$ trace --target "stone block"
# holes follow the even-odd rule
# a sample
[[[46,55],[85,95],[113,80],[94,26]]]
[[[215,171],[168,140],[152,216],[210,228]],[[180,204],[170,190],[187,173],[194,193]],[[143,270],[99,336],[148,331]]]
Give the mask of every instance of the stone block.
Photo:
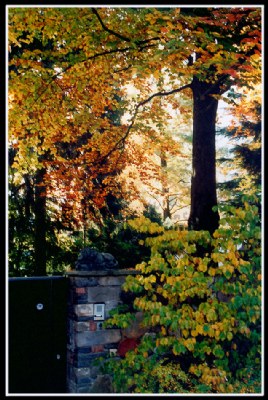
[[[90,375],[90,368],[87,367],[83,368],[75,368],[74,366],[74,372],[73,370],[74,377],[74,381],[77,385],[81,386],[82,385],[86,385],[88,386],[92,384],[93,382],[93,380]],[[84,373],[83,370],[89,370],[88,373]],[[76,370],[78,371],[75,371]],[[80,371],[82,372],[79,372]]]
[[[70,379],[68,379],[67,388],[68,393],[77,393],[77,384],[73,381]]]
[[[110,376],[106,374],[107,375],[98,375],[93,384],[90,388],[89,392],[92,393],[113,393],[112,382],[112,380]]]
[[[80,287],[84,287],[97,286],[98,284],[98,278],[96,277],[71,277],[71,286]]]
[[[123,276],[106,276],[104,277],[100,277],[99,280],[99,285],[102,286],[120,286],[120,288],[125,281],[125,277]]]
[[[104,351],[104,345],[102,344],[100,345],[92,345],[91,350],[92,348],[92,353],[99,353]]]
[[[89,378],[91,377],[91,373],[89,372],[91,372],[89,367],[83,368],[78,368],[74,367],[73,369],[73,373],[76,379],[77,378],[84,378],[82,377],[87,378],[85,377]]]
[[[103,330],[92,332],[91,331],[87,332],[78,332],[75,339],[76,345],[76,346],[81,347],[86,347],[96,345],[112,343],[118,343],[121,339],[121,333],[119,329],[106,329],[108,330]]]
[[[105,352],[99,353],[92,353],[91,348],[86,350],[88,351],[86,352],[81,351],[85,349],[81,348],[80,347],[79,352],[75,352],[75,354],[73,354],[73,366],[80,368],[90,367],[91,369],[91,377],[94,377],[96,374],[96,372],[99,368],[94,365],[95,360],[99,358],[100,356],[105,354]]]
[[[92,317],[94,315],[93,304],[78,304],[80,305],[75,305],[74,311],[76,315],[76,316],[81,317]]]
[[[81,385],[78,385],[75,393],[89,393],[90,391],[91,386],[92,388],[93,383],[85,385],[83,385],[79,384]]]
[[[88,302],[91,303],[98,303],[98,302],[102,303],[108,301],[112,301],[117,300],[119,301],[121,289],[121,287],[111,287],[99,286],[97,287],[92,287],[88,288]]]
[[[89,321],[89,330],[92,331],[96,331],[97,329],[97,323],[96,322],[92,320],[93,321]]]
[[[120,303],[121,305],[121,301],[117,300],[107,300],[105,303],[105,319],[110,317],[110,311],[116,308],[119,304]]]
[[[83,304],[87,303],[87,287],[74,287],[71,289],[72,291],[71,301],[73,305],[76,304]]]
[[[90,330],[90,322],[92,321],[76,321],[75,324],[75,331],[77,332],[86,331]]]
[[[91,365],[95,359],[95,355],[92,354],[90,349],[90,352],[84,353],[79,353],[74,354],[73,359],[73,365],[78,368],[92,367],[91,366]]]
[[[89,367],[87,366],[91,365],[92,360],[89,361],[85,359],[80,359],[74,362],[74,366],[81,368],[84,367]]]
[[[79,294],[85,294],[86,292],[86,288],[84,287],[76,287],[75,290],[76,293]]]
[[[87,302],[87,293],[83,294],[80,294],[74,293],[73,300],[73,304],[86,304]]]
[[[75,350],[75,354],[80,355],[88,354],[91,353],[91,348],[90,346],[88,347],[76,348]]]

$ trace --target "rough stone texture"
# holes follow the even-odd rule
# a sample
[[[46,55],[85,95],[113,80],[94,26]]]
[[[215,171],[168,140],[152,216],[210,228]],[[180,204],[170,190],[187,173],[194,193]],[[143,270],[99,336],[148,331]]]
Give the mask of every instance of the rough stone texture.
[[[108,375],[98,375],[96,379],[89,391],[89,393],[113,393],[112,382],[111,377]]]
[[[100,353],[104,351],[104,346],[102,343],[101,345],[99,344],[97,345],[92,345],[91,348],[93,353]]]
[[[106,301],[105,304],[105,318],[109,318],[109,312],[117,307],[120,302],[120,304],[122,303],[117,300],[113,300],[109,301]]]
[[[114,287],[106,286],[98,286],[96,287],[92,287],[88,288],[88,303],[100,303],[113,300],[119,301],[120,296],[121,288],[120,286],[112,286]]]
[[[76,278],[70,277],[71,285],[77,287],[86,287],[97,286],[98,284],[98,278],[96,277],[81,277],[83,278],[75,277]]]
[[[118,264],[117,260],[115,258],[112,254],[108,253],[99,252],[93,248],[87,247],[83,249],[82,249],[79,255],[75,266],[78,271],[90,271],[95,269],[98,270],[102,270],[115,268]]]
[[[75,287],[75,292],[78,294],[85,294],[86,292],[86,288],[84,287],[77,287],[76,289]]]
[[[121,286],[125,281],[125,277],[123,276],[106,276],[104,277],[100,277],[99,280],[99,285],[104,286]]]
[[[76,321],[74,325],[75,327],[75,331],[78,332],[89,331],[90,329],[90,322],[88,321]]]
[[[91,320],[90,322],[89,320],[89,330],[92,331],[96,331],[97,329],[97,323],[96,322]]]
[[[93,317],[94,310],[93,309],[93,304],[78,304],[80,305],[75,305],[74,311],[77,316]]]
[[[112,269],[108,271],[99,270],[97,271],[71,271],[69,274],[68,321],[67,368],[67,385],[69,393],[112,393],[112,388],[109,376],[101,376],[99,367],[95,365],[96,360],[109,354],[110,350],[117,351],[119,343],[123,338],[120,329],[104,329],[102,320],[94,320],[94,304],[103,303],[105,308],[104,319],[108,318],[110,311],[122,303],[121,297],[122,289],[121,287],[124,282],[127,275],[136,274],[136,270],[120,270]],[[139,322],[135,322],[133,327],[128,334],[131,335],[135,331],[136,338],[140,333],[140,327],[136,326]]]
[[[74,379],[76,383],[83,383],[83,384],[87,383],[91,383],[92,380],[91,375],[91,368],[85,367],[83,368],[73,368]]]
[[[93,331],[77,332],[76,336],[76,340],[75,342],[78,347],[86,347],[99,344],[116,343],[120,341],[121,339],[121,333],[119,329],[106,329],[108,330],[97,331]]]

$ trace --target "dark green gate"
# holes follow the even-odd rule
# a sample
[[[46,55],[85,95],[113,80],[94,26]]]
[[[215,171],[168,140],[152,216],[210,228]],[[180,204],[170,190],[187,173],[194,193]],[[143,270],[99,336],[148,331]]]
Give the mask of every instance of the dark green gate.
[[[25,278],[10,278],[8,290],[8,366],[9,393],[66,393],[66,357],[67,335],[67,278],[61,277],[29,277]]]

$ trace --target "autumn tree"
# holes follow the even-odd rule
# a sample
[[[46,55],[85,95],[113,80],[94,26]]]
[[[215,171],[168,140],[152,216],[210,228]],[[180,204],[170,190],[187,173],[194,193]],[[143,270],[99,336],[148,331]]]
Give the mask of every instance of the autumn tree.
[[[134,107],[132,123],[139,112],[157,97],[170,96],[183,91],[192,96],[193,104],[193,168],[191,194],[191,210],[189,220],[190,229],[204,229],[213,232],[218,225],[219,214],[211,209],[217,204],[215,166],[215,125],[219,98],[234,85],[245,85],[257,83],[260,79],[259,71],[261,44],[261,8],[211,8],[153,9],[138,9],[134,20],[133,9],[128,10],[108,9],[93,10],[108,37],[112,35],[116,41],[135,42],[135,49],[129,60],[129,64],[132,74],[128,79],[134,81],[136,86],[141,90],[141,101]],[[158,79],[163,79],[164,74],[168,75],[170,83],[170,90],[160,91],[148,96],[148,76],[152,75]],[[145,42],[151,41],[146,50],[139,51],[139,44],[143,42],[135,38],[135,29],[139,29],[139,39],[142,33]],[[115,30],[120,21],[120,32]],[[124,25],[123,21],[127,21],[128,25]]]
[[[25,175],[33,175],[34,206],[33,208],[35,229],[35,272],[38,276],[46,273],[46,247],[47,201],[54,202],[56,206],[54,210],[57,216],[62,207],[67,218],[65,205],[67,200],[72,220],[78,223],[91,216],[96,217],[96,213],[105,206],[105,199],[109,194],[118,192],[117,182],[114,178],[116,171],[120,171],[124,162],[124,155],[118,143],[118,134],[122,129],[114,117],[118,102],[119,91],[115,84],[111,84],[112,81],[106,58],[103,65],[96,65],[95,60],[99,55],[87,56],[83,53],[80,73],[81,83],[77,88],[75,83],[77,71],[73,70],[73,74],[66,75],[66,71],[71,69],[79,61],[73,56],[79,54],[79,41],[76,49],[68,47],[72,41],[67,24],[65,31],[60,21],[72,19],[77,14],[77,22],[84,16],[85,24],[82,28],[82,33],[88,23],[84,11],[79,9],[73,14],[70,9],[17,9],[9,10],[9,37],[10,41],[9,54],[9,145],[17,150],[11,165],[18,185]],[[99,73],[105,83],[98,82],[93,78]],[[93,36],[91,42],[93,46],[98,45]]]
[[[169,91],[156,93],[141,103],[142,105],[157,96],[171,95],[182,90],[191,91],[193,99],[193,170],[191,190],[191,210],[189,220],[189,229],[204,229],[212,232],[218,225],[218,214],[211,209],[217,204],[216,189],[215,160],[215,127],[219,97],[234,84],[246,84],[250,82],[249,71],[253,72],[250,80],[256,83],[260,78],[256,64],[260,58],[260,15],[259,10],[251,9],[193,9],[181,8],[180,18],[162,13],[156,10],[154,14],[147,17],[154,29],[159,22],[158,29],[162,32],[163,36],[161,53],[155,56],[156,60],[161,59],[165,64],[171,79],[184,79],[184,85]],[[150,65],[157,68],[157,61],[151,61]]]
[[[43,210],[35,220],[40,227],[37,240],[45,237],[38,219],[44,220],[45,201],[49,192],[51,197],[63,198],[66,193],[75,195],[74,203],[82,205],[81,182],[90,194],[95,210],[102,207],[107,191],[114,189],[113,171],[124,166],[125,145],[127,138],[142,125],[143,114],[150,111],[149,103],[153,104],[156,98],[169,96],[170,102],[175,104],[174,94],[183,92],[193,100],[193,172],[191,192],[191,209],[189,224],[190,229],[206,229],[212,232],[218,225],[218,215],[211,209],[217,204],[215,170],[215,124],[219,97],[233,85],[245,85],[259,82],[260,78],[256,72],[260,61],[261,39],[261,8],[248,7],[234,8],[169,8],[165,9],[147,8],[44,8],[40,7],[24,8],[15,7],[9,9],[8,19],[9,25],[9,144],[17,149],[13,165],[19,175],[33,171],[36,176],[36,210]],[[130,109],[132,117],[128,124],[116,126],[109,120],[107,113],[126,106],[116,97],[124,85],[132,81],[140,91],[140,98]],[[70,145],[87,132],[92,135],[87,142],[80,147],[78,157],[65,159],[59,144],[63,142]],[[153,93],[147,79],[153,75],[157,81],[168,75],[169,82],[164,91]],[[105,178],[105,185],[97,183],[100,172]],[[47,184],[53,172],[54,177],[49,189]]]

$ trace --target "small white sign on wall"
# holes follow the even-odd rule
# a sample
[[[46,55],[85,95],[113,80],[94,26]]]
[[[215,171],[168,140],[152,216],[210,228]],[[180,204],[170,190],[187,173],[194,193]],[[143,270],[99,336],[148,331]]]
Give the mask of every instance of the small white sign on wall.
[[[94,304],[94,320],[104,320],[104,309],[105,305],[103,304]]]

